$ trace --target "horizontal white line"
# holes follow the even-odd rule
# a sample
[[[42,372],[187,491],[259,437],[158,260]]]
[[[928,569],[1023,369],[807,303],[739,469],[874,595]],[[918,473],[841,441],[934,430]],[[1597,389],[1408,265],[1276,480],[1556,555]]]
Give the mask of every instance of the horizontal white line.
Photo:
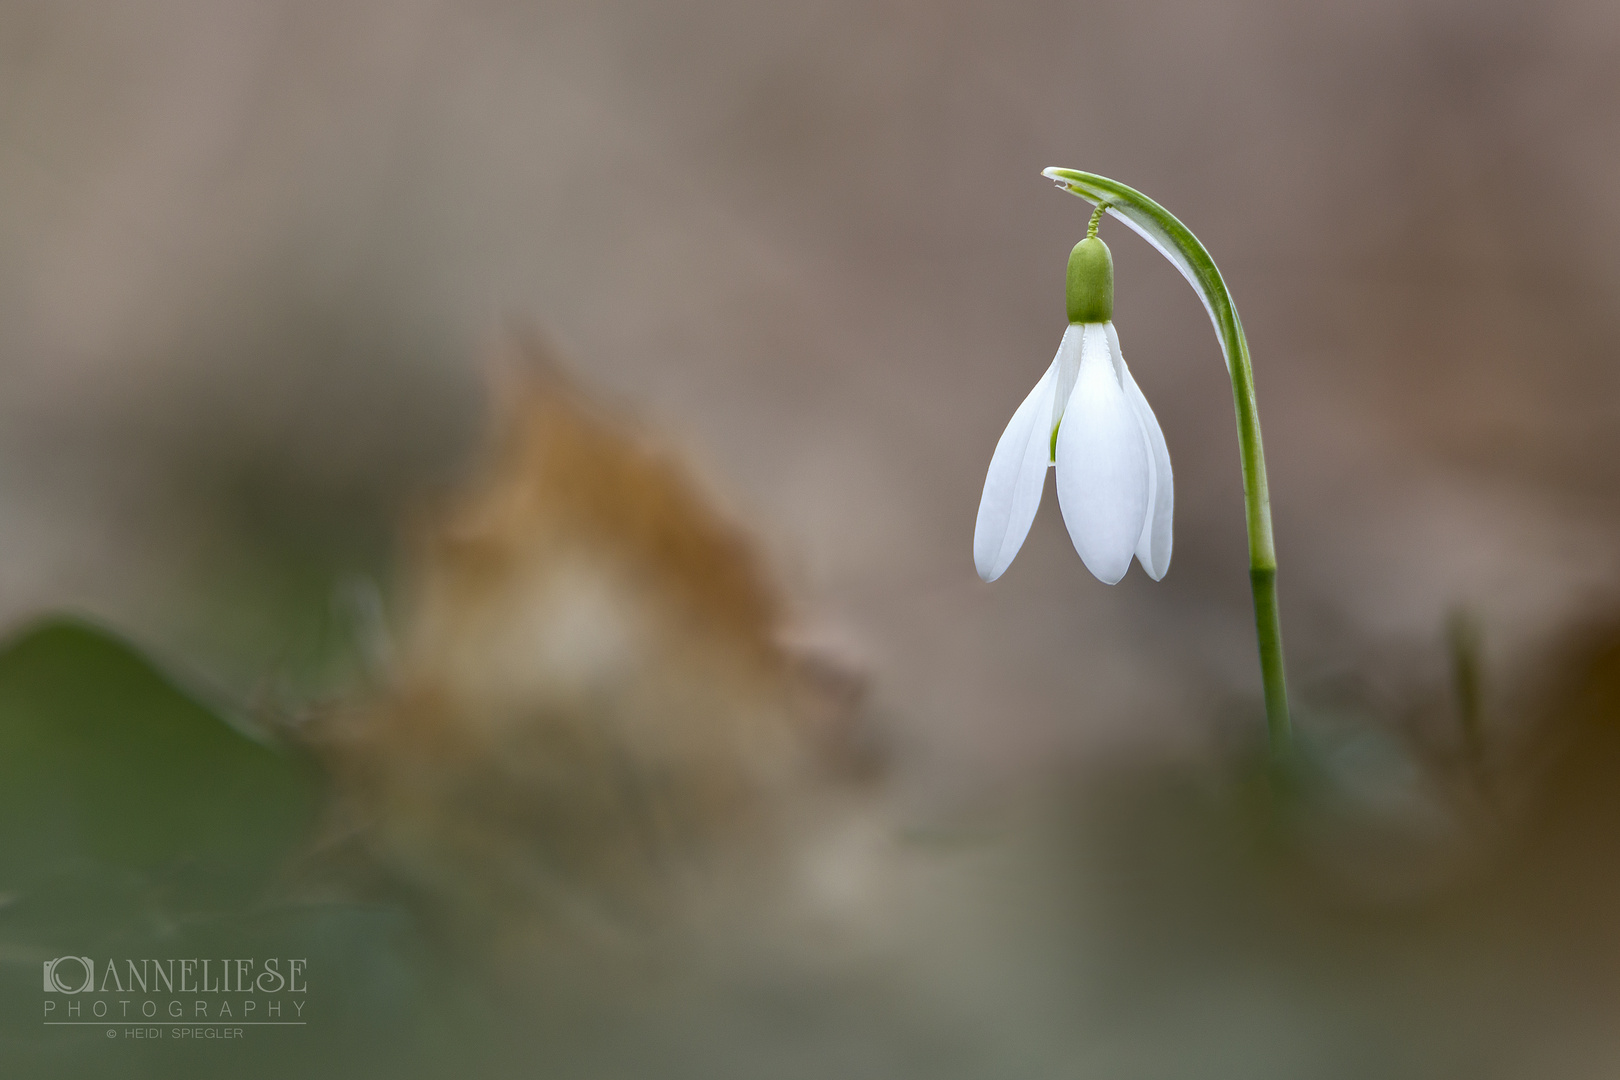
[[[304,1026],[309,1022],[264,1022],[230,1021],[196,1022],[178,1021],[171,1017],[166,1021],[160,1021],[155,1018],[144,1018],[138,1021],[128,1020],[114,1020],[63,1022],[41,1022],[46,1026],[149,1027],[169,1026],[174,1027],[220,1026]]]

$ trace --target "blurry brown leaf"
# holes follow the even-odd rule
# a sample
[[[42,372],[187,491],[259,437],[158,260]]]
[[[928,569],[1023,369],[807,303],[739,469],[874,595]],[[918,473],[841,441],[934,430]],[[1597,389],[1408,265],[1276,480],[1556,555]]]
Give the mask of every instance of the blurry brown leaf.
[[[834,766],[870,759],[855,741],[861,681],[838,665],[785,644],[794,636],[786,606],[749,534],[721,514],[678,457],[626,418],[610,414],[553,373],[536,374],[532,365],[507,379],[498,403],[501,417],[489,459],[461,493],[427,515],[415,534],[408,570],[408,607],[398,656],[376,693],[333,710],[309,735],[330,763],[340,793],[336,826],[386,878],[406,883],[461,926],[580,919],[602,926],[656,910],[732,849],[751,851],[755,866],[796,799]]]

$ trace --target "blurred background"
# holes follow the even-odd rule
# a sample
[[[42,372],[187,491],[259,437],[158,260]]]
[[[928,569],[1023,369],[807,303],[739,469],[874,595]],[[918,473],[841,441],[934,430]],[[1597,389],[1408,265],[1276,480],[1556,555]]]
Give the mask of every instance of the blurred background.
[[[1458,657],[1446,621],[1465,613],[1490,746],[1532,730],[1555,683],[1620,598],[1620,326],[1620,7],[1600,0],[1143,3],[516,3],[509,0],[91,4],[0,3],[0,620],[12,627],[47,609],[79,612],[117,628],[225,698],[296,712],[348,687],[340,640],[357,595],[395,621],[402,527],[474,468],[489,425],[492,358],[513,337],[541,340],[586,390],[679,448],[728,515],[753,532],[806,637],[860,675],[892,756],[871,818],[899,832],[980,836],[985,819],[1050,822],[1049,790],[1130,791],[1108,805],[1160,804],[1123,780],[1151,762],[1207,763],[1260,723],[1242,505],[1229,385],[1204,311],[1179,274],[1115,221],[1102,225],[1117,264],[1117,323],[1126,355],[1163,428],[1177,473],[1176,558],[1165,581],[1098,585],[1072,551],[1050,493],[1018,562],[992,587],[977,580],[968,550],[989,452],[1062,336],[1062,272],[1090,208],[1039,177],[1050,164],[1100,172],[1145,191],[1189,224],[1217,259],[1245,319],[1266,438],[1291,674],[1305,729],[1401,728],[1415,710],[1444,732]],[[676,1022],[652,1005],[629,1029],[728,1030],[741,1051],[700,1056],[570,1075],[1178,1075],[1607,1076],[1620,1049],[1596,1019],[1615,999],[1578,996],[1551,1017],[1511,1006],[1501,1055],[1470,1042],[1483,1008],[1459,987],[1560,985],[1566,970],[1533,949],[1535,976],[1468,945],[1392,1026],[1356,1011],[1434,967],[1415,945],[1376,972],[1193,961],[1150,993],[1126,993],[1098,952],[1118,943],[1129,972],[1153,971],[1176,934],[1137,927],[1151,903],[1084,909],[1048,881],[1043,826],[1008,826],[958,865],[907,870],[885,888],[881,964],[874,1012],[827,1007],[849,972],[827,958],[775,968],[767,1017],[712,1003]],[[1366,752],[1398,762],[1366,781],[1449,838],[1470,831],[1418,795],[1421,756],[1397,739]],[[1228,923],[1168,915],[1181,934],[1225,941]],[[1175,873],[1126,894],[1182,895]]]

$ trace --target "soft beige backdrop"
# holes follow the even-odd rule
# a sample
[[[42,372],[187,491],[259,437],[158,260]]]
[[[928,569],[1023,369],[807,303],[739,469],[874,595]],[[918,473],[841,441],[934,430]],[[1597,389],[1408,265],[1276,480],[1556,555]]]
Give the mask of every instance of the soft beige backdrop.
[[[332,580],[385,573],[388,533],[417,493],[450,480],[477,442],[483,358],[512,324],[544,334],[592,384],[646,415],[694,453],[738,513],[756,522],[783,574],[838,648],[860,655],[918,768],[949,786],[1016,776],[1058,747],[1083,750],[1123,738],[1202,739],[1216,705],[1256,693],[1232,407],[1215,342],[1197,300],[1167,264],[1115,223],[1103,229],[1118,262],[1118,323],[1127,355],[1164,428],[1177,472],[1176,560],[1165,582],[1099,586],[1074,557],[1050,499],[1014,569],[992,588],[974,577],[969,543],[979,489],[996,435],[1057,347],[1064,261],[1088,209],[1038,177],[1049,164],[1098,170],[1150,192],[1198,232],[1222,266],[1246,320],[1272,469],[1283,607],[1297,686],[1376,654],[1438,672],[1441,620],[1458,603],[1481,614],[1494,671],[1506,672],[1565,620],[1606,603],[1615,590],[1620,378],[1614,347],[1620,255],[1620,7],[1608,2],[1065,3],[454,3],[435,0],[75,3],[0,4],[0,613],[11,623],[42,607],[74,606],[112,619],[241,693],[258,692],[295,653]]]

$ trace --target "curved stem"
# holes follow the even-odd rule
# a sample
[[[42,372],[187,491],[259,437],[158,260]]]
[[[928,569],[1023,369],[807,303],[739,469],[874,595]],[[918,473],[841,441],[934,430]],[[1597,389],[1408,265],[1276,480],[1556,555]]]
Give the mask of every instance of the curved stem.
[[[1231,382],[1236,413],[1250,555],[1250,572],[1270,746],[1274,762],[1282,763],[1290,747],[1291,733],[1276,585],[1276,564],[1266,471],[1249,352],[1240,319],[1220,273],[1204,246],[1183,224],[1160,205],[1134,189],[1099,175],[1059,168],[1047,168],[1042,174],[1128,225],[1175,265],[1202,299],[1220,341]]]

